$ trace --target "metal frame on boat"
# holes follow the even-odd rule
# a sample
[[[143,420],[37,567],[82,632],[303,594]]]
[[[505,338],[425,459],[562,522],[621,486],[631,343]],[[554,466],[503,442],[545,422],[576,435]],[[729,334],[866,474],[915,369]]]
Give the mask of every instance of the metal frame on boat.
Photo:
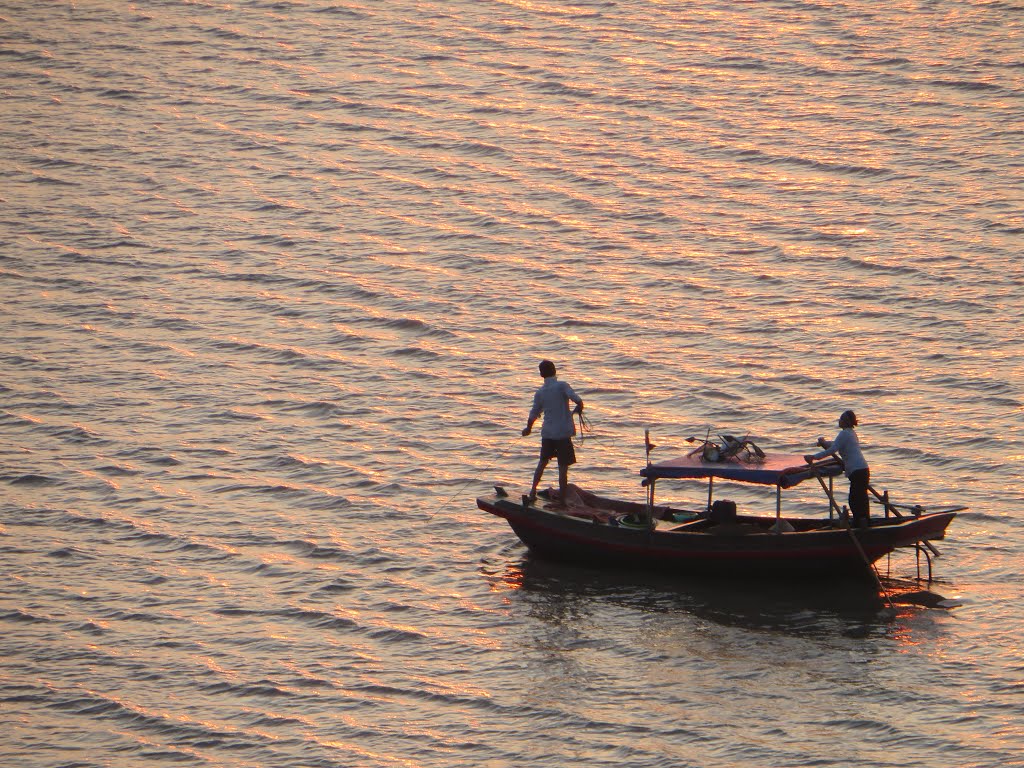
[[[653,464],[649,463],[640,471],[648,496],[644,503],[606,498],[571,485],[564,500],[552,493],[541,499],[513,499],[499,486],[493,495],[476,499],[479,508],[504,519],[529,549],[544,557],[601,565],[617,565],[756,574],[872,571],[874,562],[899,548],[910,547],[926,558],[931,578],[931,556],[938,553],[930,542],[944,538],[946,529],[962,507],[928,511],[922,505],[902,506],[891,503],[888,494],[871,490],[882,512],[873,514],[869,526],[852,528],[846,511],[836,500],[831,480],[844,470],[836,458],[808,464],[799,455],[763,454],[749,460],[736,456],[712,463],[694,454]],[[775,489],[775,515],[735,514],[726,506],[727,518],[716,516],[716,480]],[[828,517],[789,517],[782,514],[782,492],[808,480],[817,480],[829,503]],[[655,503],[655,490],[660,480],[707,481],[707,506],[691,510]]]

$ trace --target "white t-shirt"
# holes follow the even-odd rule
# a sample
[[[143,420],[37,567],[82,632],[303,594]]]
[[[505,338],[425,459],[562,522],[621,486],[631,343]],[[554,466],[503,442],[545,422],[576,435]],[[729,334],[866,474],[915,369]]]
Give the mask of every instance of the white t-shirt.
[[[542,438],[559,439],[571,438],[575,433],[575,426],[568,404],[570,400],[581,405],[582,400],[567,383],[559,381],[555,376],[545,378],[543,385],[536,391],[529,417],[532,422],[543,413],[544,419],[541,434]]]
[[[847,477],[859,469],[867,469],[868,465],[861,450],[858,438],[854,429],[849,427],[841,430],[829,446],[812,457],[816,460],[837,452],[844,462],[844,471]]]

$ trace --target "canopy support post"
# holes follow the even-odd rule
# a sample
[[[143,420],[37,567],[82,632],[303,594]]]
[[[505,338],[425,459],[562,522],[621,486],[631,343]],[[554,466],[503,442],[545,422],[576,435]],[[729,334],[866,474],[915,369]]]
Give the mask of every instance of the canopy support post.
[[[654,517],[654,506],[655,478],[649,477],[644,481],[647,487],[646,514],[646,526],[648,530],[652,530],[655,526]],[[650,442],[650,429],[644,429],[644,440],[646,464],[648,470],[651,466],[651,462],[650,457],[651,451],[655,446]]]
[[[707,510],[710,513],[712,507],[713,493],[713,483],[714,477],[709,475],[708,493]]]
[[[834,479],[831,475],[829,478],[827,495],[828,495],[831,502],[829,509],[829,518],[831,522],[834,518],[833,517],[834,495]]]
[[[781,485],[777,484],[776,487],[776,531],[778,534],[782,534],[781,517],[781,508],[782,504],[781,499],[781,492],[782,490]]]
[[[654,515],[654,501],[655,483],[654,479],[649,479],[647,485],[646,523],[649,530],[655,528]]]

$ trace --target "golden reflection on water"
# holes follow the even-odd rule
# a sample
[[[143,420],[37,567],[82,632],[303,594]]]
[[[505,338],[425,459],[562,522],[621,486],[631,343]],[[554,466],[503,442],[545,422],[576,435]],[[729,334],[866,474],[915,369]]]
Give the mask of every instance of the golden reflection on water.
[[[506,566],[501,569],[499,573],[495,574],[490,574],[488,580],[490,591],[495,592],[517,591],[523,588],[524,573],[521,567],[514,562],[509,562]]]
[[[941,745],[1012,750],[1013,709],[986,706],[1012,685],[1014,645],[1013,544],[1003,520],[1017,502],[1012,470],[1024,456],[991,415],[1021,412],[998,379],[1015,361],[1014,335],[987,327],[1018,315],[1018,300],[992,277],[1016,277],[1017,263],[992,252],[1014,253],[1015,177],[999,159],[1017,155],[1010,65],[970,76],[1003,92],[944,84],[955,57],[983,68],[979,52],[1006,39],[962,28],[1001,11],[991,5],[926,8],[911,2],[869,9],[847,4],[682,6],[669,0],[611,6],[510,0],[495,14],[482,3],[419,3],[409,19],[396,4],[348,4],[321,14],[304,7],[170,6],[147,10],[138,46],[161,56],[135,63],[130,45],[110,51],[113,78],[140,78],[130,99],[95,94],[97,74],[65,60],[125,18],[76,27],[73,41],[39,26],[47,73],[26,54],[19,120],[39,102],[83,116],[82,125],[47,123],[48,149],[11,144],[37,164],[7,201],[33,224],[3,261],[36,294],[12,310],[27,330],[5,410],[18,442],[7,458],[55,481],[8,485],[6,500],[26,518],[5,520],[12,598],[45,622],[12,617],[13,635],[57,638],[69,655],[83,652],[137,720],[130,725],[73,714],[120,748],[175,752],[179,734],[146,734],[150,718],[227,733],[242,749],[180,756],[247,764],[269,744],[294,760],[416,766],[520,752],[536,761],[643,758],[723,764],[712,743],[724,733],[783,748],[766,760],[820,761],[848,734],[821,714],[837,694],[849,700],[833,718],[876,717],[884,726],[856,734],[863,756],[885,748],[905,763],[923,737],[898,745],[896,698],[927,703]],[[1000,584],[961,617],[901,607],[891,625],[825,608],[801,610],[770,627],[765,608],[723,608],[720,597],[623,582],[596,597],[565,572],[534,582],[508,527],[473,508],[472,493],[501,472],[527,483],[537,446],[524,442],[494,461],[528,406],[537,358],[556,356],[598,423],[577,476],[635,494],[645,421],[667,448],[710,419],[798,444],[832,428],[836,406],[868,404],[863,431],[879,476],[968,491],[991,507],[959,523],[945,563],[969,592]],[[749,730],[746,706],[780,703],[794,714],[777,732]],[[25,667],[43,661],[47,696],[70,687],[44,645],[25,644]],[[206,687],[263,680],[290,695],[275,698]],[[450,527],[423,518],[464,481],[474,489],[446,507]],[[658,729],[682,721],[695,736],[691,756]],[[544,741],[537,719],[578,737]],[[723,691],[724,710],[699,706],[706,690]],[[83,646],[81,619],[106,636]],[[282,722],[239,729],[227,709],[246,719]],[[114,3],[77,4],[84,17]],[[161,671],[166,686],[133,675]],[[167,45],[188,29],[189,46]]]

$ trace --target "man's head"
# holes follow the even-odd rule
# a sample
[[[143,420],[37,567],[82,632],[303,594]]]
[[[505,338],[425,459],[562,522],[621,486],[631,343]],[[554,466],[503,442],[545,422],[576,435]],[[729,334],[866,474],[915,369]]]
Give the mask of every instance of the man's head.
[[[554,363],[549,360],[544,360],[540,362],[539,367],[540,375],[544,378],[552,377],[556,375],[556,368]]]
[[[839,424],[841,428],[855,427],[859,424],[855,413],[851,410],[846,410],[839,416]]]

